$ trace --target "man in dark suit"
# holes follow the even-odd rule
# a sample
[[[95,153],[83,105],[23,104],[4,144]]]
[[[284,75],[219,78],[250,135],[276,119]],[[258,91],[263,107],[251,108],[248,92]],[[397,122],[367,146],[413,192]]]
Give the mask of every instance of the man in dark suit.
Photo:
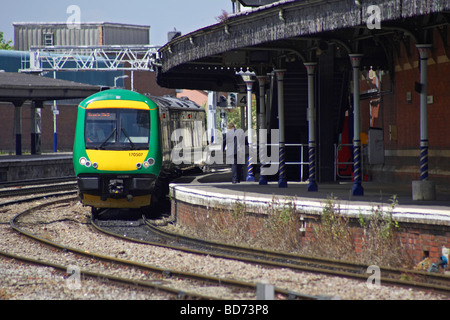
[[[235,126],[231,121],[228,126],[228,130],[226,136],[226,159],[227,159],[226,163],[229,164],[231,163],[232,171],[232,183],[234,184],[240,182],[242,178],[242,173],[243,165],[245,162],[245,139],[244,134],[242,129],[236,130]]]

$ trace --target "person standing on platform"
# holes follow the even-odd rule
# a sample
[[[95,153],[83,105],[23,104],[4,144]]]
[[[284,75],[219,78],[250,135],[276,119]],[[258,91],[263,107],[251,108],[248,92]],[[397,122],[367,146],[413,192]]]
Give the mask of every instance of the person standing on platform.
[[[226,134],[226,163],[231,164],[232,172],[232,182],[233,184],[241,182],[242,177],[242,172],[243,166],[245,162],[245,137],[244,133],[242,129],[236,129],[234,123],[230,122],[228,126],[228,130]]]

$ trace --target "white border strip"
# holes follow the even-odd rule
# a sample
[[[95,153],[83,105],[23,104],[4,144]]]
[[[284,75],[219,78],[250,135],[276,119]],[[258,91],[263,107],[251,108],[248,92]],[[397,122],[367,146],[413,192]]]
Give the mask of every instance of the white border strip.
[[[283,196],[269,195],[265,196],[252,193],[246,194],[239,193],[235,194],[220,192],[220,189],[206,186],[194,187],[174,184],[170,184],[170,193],[173,199],[195,205],[203,206],[207,208],[226,208],[231,209],[237,203],[242,203],[251,212],[264,214],[267,210],[268,205],[272,204],[279,207],[290,204],[293,198],[298,211],[308,214],[320,214],[327,203],[327,199],[294,198],[287,196]],[[403,206],[399,205],[392,209],[392,216],[394,220],[399,222],[418,223],[436,225],[450,226],[450,209],[445,207],[429,208],[425,207]],[[384,213],[388,213],[391,209],[389,205],[385,203],[367,203],[342,200],[336,200],[336,206],[339,206],[340,213],[351,217],[368,216],[378,207],[382,208]],[[203,190],[205,187],[209,190]]]

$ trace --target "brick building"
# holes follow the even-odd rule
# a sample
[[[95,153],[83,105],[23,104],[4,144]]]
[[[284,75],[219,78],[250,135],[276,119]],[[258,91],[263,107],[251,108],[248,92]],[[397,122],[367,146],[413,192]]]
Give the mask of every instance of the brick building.
[[[395,72],[393,77],[387,76],[381,77],[382,84],[379,92],[371,97],[361,100],[362,118],[361,116],[362,132],[367,134],[373,128],[382,129],[384,159],[381,163],[367,164],[367,168],[371,178],[380,181],[392,182],[399,179],[404,182],[419,179],[420,137],[420,95],[415,89],[416,84],[420,82],[419,56],[413,43],[404,43],[395,55]],[[450,100],[450,60],[448,43],[450,39],[447,32],[442,33],[443,29],[447,30],[448,26],[430,29],[432,46],[429,52],[428,63],[428,91],[427,95],[428,115],[429,171],[430,177],[438,183],[440,187],[447,188],[450,181],[450,128],[448,124],[450,120],[450,113],[448,107]],[[362,74],[361,88],[370,88],[369,83],[376,81],[368,77],[368,72]]]

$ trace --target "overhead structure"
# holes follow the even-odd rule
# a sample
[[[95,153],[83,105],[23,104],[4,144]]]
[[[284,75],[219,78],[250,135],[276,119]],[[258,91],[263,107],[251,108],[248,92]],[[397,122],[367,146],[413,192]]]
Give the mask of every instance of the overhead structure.
[[[58,46],[32,47],[30,50],[30,57],[29,61],[23,61],[21,72],[31,72],[35,73],[49,71],[148,71],[153,70],[153,64],[157,59],[159,46],[149,45],[114,45],[112,46]]]

